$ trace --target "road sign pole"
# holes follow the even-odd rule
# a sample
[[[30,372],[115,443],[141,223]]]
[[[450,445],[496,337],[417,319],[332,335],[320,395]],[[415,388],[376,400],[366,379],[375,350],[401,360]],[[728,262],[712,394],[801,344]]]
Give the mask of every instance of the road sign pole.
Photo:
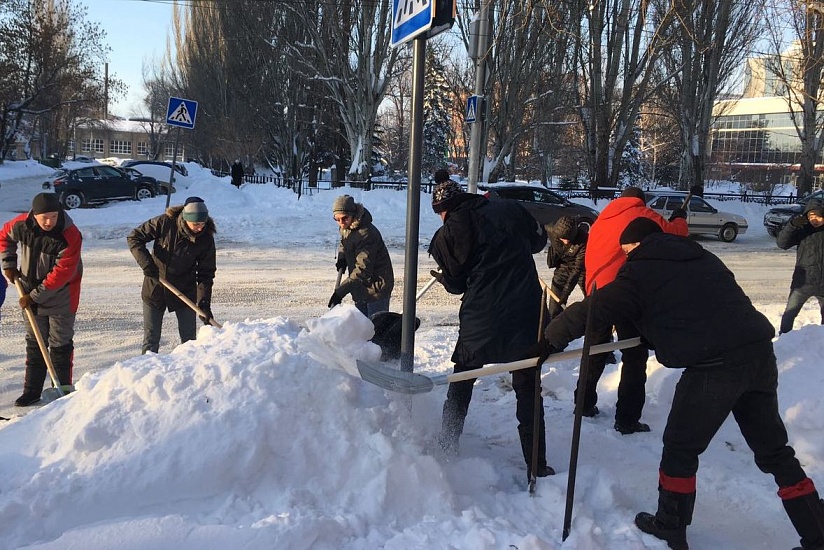
[[[484,94],[486,75],[486,67],[488,54],[490,25],[489,24],[489,4],[491,0],[483,0],[478,18],[477,53],[476,63],[475,94],[479,98],[476,107],[476,120],[472,125],[470,137],[470,148],[468,178],[468,192],[473,193],[477,192],[477,186],[482,161],[481,157],[482,143],[486,121],[484,116],[485,108]]]
[[[413,372],[416,302],[419,238],[421,164],[423,133],[423,108],[426,38],[422,36],[413,40],[412,91],[412,116],[410,149],[408,169],[406,234],[406,248],[404,268],[404,283],[400,365],[402,371]]]
[[[170,204],[170,199],[174,185],[175,176],[174,178],[176,164],[176,160],[178,152],[178,146],[180,138],[180,132],[181,128],[178,126],[176,131],[175,144],[173,150],[173,157],[171,165],[171,172],[169,180],[169,187],[167,191],[166,205],[166,209],[168,209]]]

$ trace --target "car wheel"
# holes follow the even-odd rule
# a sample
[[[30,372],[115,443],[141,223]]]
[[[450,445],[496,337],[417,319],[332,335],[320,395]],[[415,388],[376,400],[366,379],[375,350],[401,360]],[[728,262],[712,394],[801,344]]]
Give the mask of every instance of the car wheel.
[[[84,200],[82,195],[78,192],[69,192],[62,195],[62,203],[66,209],[71,209],[78,208],[83,205]]]
[[[724,242],[730,243],[736,239],[738,232],[738,226],[732,223],[724,224],[719,233],[719,239]]]
[[[136,196],[135,194],[137,200],[142,200],[154,197],[154,194],[150,188],[145,187],[141,187],[136,190]]]

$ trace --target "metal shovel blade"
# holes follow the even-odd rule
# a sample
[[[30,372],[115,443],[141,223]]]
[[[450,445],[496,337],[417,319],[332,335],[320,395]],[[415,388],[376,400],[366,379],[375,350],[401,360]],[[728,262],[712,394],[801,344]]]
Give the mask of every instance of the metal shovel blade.
[[[432,390],[434,386],[432,378],[420,374],[392,369],[379,365],[373,365],[357,360],[357,367],[362,379],[383,388],[397,393],[410,394],[426,393]]]

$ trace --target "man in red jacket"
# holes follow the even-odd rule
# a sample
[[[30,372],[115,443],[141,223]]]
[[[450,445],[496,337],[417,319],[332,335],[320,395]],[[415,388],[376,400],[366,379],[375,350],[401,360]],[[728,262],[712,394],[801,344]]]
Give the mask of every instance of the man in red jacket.
[[[70,386],[72,382],[73,352],[73,339],[76,313],[78,309],[82,274],[81,250],[82,240],[81,233],[61,206],[56,195],[52,193],[40,193],[33,198],[31,211],[14,218],[0,228],[0,260],[4,276],[12,283],[19,279],[24,293],[19,302],[22,309],[31,308],[36,323],[47,345],[49,354],[61,386]],[[32,328],[27,323],[26,344],[26,364],[24,392],[15,402],[15,406],[29,406],[39,401],[48,369]]]
[[[646,206],[643,191],[637,187],[628,187],[622,192],[620,197],[610,202],[599,215],[590,230],[585,258],[586,294],[591,294],[595,284],[600,289],[612,282],[620,269],[626,262],[626,255],[621,248],[619,237],[630,222],[639,217],[650,218],[661,226],[664,232],[684,236],[688,234],[686,211],[677,208],[667,220]],[[621,374],[618,390],[614,428],[624,435],[650,431],[649,425],[640,422],[641,415],[645,400],[646,364],[649,350],[643,345],[623,350]],[[583,410],[585,416],[596,416],[599,412],[597,406],[597,383],[605,368],[608,354],[591,357],[589,375],[585,388]],[[616,324],[615,328],[619,339],[638,337],[637,329],[630,324]],[[599,335],[593,344],[608,342],[612,337],[610,331]]]

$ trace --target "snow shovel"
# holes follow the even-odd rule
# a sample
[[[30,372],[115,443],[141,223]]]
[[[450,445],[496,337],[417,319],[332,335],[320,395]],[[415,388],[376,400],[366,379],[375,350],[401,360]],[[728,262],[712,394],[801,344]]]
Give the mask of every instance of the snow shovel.
[[[439,375],[431,377],[419,373],[400,371],[384,365],[366,363],[358,360],[357,365],[359,373],[362,379],[390,391],[407,394],[414,394],[430,392],[437,386],[470,379],[528,368],[535,367],[538,359],[535,357],[507,363],[494,363],[485,365],[481,368],[447,375]],[[630,348],[641,344],[640,336],[628,339],[591,346],[588,355],[595,355],[621,349]],[[576,349],[550,355],[543,364],[581,358],[584,349]]]
[[[207,318],[207,314],[204,312],[185,295],[176,288],[164,278],[160,277],[159,281],[189,307],[199,316],[203,318]],[[209,323],[220,330],[223,326],[213,318],[209,318]]]
[[[41,395],[41,400],[47,402],[63,396],[67,393],[74,390],[72,385],[61,386],[47,347],[30,306],[24,309],[26,317],[31,327],[46,365],[49,376],[53,387],[43,391]],[[15,286],[21,299],[25,294],[18,276],[15,280]]]
[[[371,318],[374,328],[375,333],[371,341],[380,346],[382,351],[382,360],[395,359],[399,357],[401,342],[402,312],[394,312],[384,311],[373,314]],[[415,299],[416,303],[437,281],[437,278],[433,276],[421,290],[416,294]],[[420,327],[420,319],[415,317],[415,331]]]

